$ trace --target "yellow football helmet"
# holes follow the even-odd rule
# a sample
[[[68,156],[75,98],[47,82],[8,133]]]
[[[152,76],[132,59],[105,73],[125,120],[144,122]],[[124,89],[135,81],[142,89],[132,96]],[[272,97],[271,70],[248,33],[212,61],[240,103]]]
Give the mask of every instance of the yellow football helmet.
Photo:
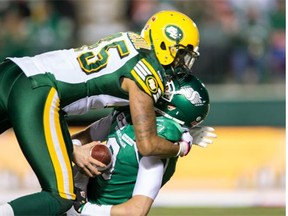
[[[174,69],[180,66],[181,67],[189,71],[190,71],[193,64],[195,60],[199,55],[198,51],[199,39],[199,33],[198,29],[196,25],[189,17],[184,14],[177,11],[161,11],[153,15],[147,22],[145,26],[142,30],[141,35],[154,50],[157,57],[160,63],[164,66],[169,65],[173,66]]]

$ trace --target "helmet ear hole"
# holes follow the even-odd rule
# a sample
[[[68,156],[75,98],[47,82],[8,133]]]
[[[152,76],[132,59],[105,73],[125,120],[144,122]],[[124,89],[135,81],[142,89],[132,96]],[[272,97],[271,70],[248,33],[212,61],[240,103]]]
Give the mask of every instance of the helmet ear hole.
[[[164,41],[162,41],[160,45],[160,47],[162,50],[166,50],[167,49]]]

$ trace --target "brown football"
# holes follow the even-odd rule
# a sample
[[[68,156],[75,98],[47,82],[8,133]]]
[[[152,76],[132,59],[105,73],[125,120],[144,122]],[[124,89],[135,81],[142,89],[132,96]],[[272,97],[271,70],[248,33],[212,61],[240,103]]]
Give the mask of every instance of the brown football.
[[[110,149],[104,144],[96,144],[95,146],[91,148],[90,153],[91,156],[95,159],[105,164],[107,166],[105,167],[98,167],[96,168],[100,171],[105,171],[107,169],[111,166],[112,159],[112,155]]]

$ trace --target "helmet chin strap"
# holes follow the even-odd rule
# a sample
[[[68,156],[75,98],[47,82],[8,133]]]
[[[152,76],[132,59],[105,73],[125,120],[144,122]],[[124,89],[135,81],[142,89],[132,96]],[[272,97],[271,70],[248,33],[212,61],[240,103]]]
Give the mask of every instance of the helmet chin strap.
[[[155,51],[155,50],[154,47],[155,49],[152,37],[152,29],[149,29],[149,37],[152,50],[154,50],[154,53]],[[157,53],[155,53],[155,54],[156,54]]]
[[[174,69],[171,63],[170,65],[168,65],[164,66],[165,72],[166,77],[168,81],[170,81],[175,77],[174,73]]]

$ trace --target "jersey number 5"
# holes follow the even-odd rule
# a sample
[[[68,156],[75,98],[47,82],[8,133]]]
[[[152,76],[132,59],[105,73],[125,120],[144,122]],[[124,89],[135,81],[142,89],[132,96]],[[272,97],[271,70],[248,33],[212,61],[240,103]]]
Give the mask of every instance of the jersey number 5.
[[[126,44],[125,41],[121,40],[122,41],[116,41],[109,44],[101,48],[97,55],[94,54],[94,52],[90,51],[85,52],[80,55],[79,55],[77,59],[79,63],[82,70],[87,74],[97,72],[106,67],[108,63],[108,61],[110,57],[109,50],[112,48],[116,48],[121,59],[122,58],[126,56],[130,53]]]

